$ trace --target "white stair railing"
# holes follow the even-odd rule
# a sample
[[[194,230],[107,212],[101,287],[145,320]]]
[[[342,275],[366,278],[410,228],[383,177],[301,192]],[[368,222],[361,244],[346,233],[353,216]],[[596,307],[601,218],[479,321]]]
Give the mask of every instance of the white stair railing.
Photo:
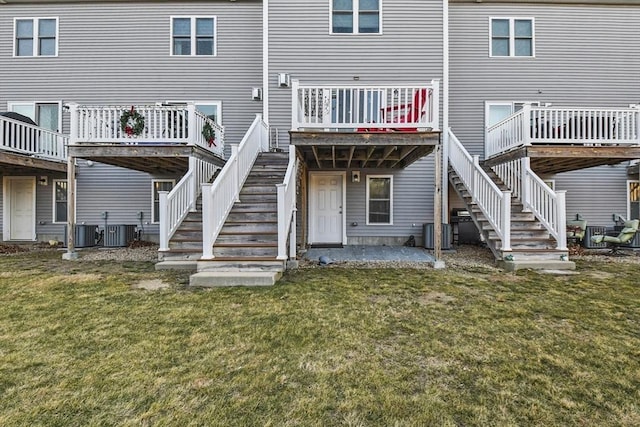
[[[471,195],[474,203],[479,207],[485,217],[501,240],[500,250],[505,251],[511,250],[510,226],[511,222],[511,191],[501,191],[497,186],[480,166],[478,156],[471,156],[451,130],[449,128],[449,162]]]
[[[165,251],[169,250],[169,241],[182,222],[189,212],[195,210],[197,199],[201,193],[203,183],[209,182],[218,167],[208,162],[190,156],[189,161],[189,170],[173,189],[169,192],[161,191],[159,195],[160,246],[159,251]]]
[[[202,191],[203,213],[203,252],[202,259],[213,259],[213,245],[225,221],[235,202],[239,201],[239,193],[259,153],[268,150],[269,139],[268,126],[262,119],[262,115],[257,113],[256,118],[243,138],[240,144],[231,146],[232,152],[230,157],[213,184],[205,184]]]
[[[557,249],[562,250],[567,250],[566,231],[566,191],[555,191],[546,184],[530,167],[530,158],[514,160],[492,167],[492,169],[523,204],[523,210],[532,212],[555,240]]]
[[[289,236],[290,242],[290,256],[295,259],[296,253],[296,191],[297,161],[295,145],[289,145],[289,162],[283,183],[277,185],[278,228],[278,259],[283,260],[288,259],[287,252],[287,239]]]
[[[50,160],[66,162],[67,158],[67,152],[68,136],[43,128],[6,117],[0,115],[0,149]]]

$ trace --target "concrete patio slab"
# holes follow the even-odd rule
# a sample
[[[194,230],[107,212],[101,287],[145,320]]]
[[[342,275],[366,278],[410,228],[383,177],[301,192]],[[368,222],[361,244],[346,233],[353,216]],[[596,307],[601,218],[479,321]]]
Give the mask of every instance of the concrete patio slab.
[[[420,262],[429,263],[435,263],[435,258],[425,249],[418,247],[392,246],[349,245],[341,248],[309,248],[302,258],[317,263],[322,255],[334,262],[355,261],[365,262],[370,261]]]

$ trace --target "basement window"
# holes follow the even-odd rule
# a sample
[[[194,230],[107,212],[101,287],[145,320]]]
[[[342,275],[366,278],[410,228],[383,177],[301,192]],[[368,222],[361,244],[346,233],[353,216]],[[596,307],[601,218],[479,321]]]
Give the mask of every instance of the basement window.
[[[366,205],[367,225],[389,225],[393,224],[393,175],[367,175],[366,199],[367,201]]]
[[[152,217],[153,223],[159,223],[160,210],[159,199],[159,191],[166,191],[168,192],[172,190],[175,184],[175,180],[163,179],[153,179],[152,182]]]

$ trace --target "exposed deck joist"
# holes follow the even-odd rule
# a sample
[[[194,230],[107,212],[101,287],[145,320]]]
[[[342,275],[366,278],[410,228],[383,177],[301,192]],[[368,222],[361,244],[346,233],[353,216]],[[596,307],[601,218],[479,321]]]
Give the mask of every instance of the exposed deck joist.
[[[494,166],[506,162],[523,158],[529,156],[531,169],[539,175],[560,173],[604,165],[613,165],[626,161],[640,158],[640,146],[591,146],[569,145],[532,145],[515,149],[500,155],[492,157],[484,161],[485,166]]]
[[[290,131],[291,143],[296,146],[310,169],[325,169],[404,168],[421,158],[431,153],[440,140],[440,132],[326,132]]]
[[[181,174],[188,171],[189,157],[194,157],[214,163],[220,166],[224,165],[225,161],[200,147],[174,144],[168,145],[132,145],[84,143],[76,145],[70,145],[68,148],[70,156],[154,174],[165,173],[172,173]]]
[[[48,172],[66,172],[67,168],[67,164],[63,162],[48,160],[36,157],[4,151],[0,151],[0,170],[4,173],[19,174],[17,173],[32,174],[35,170],[39,173]]]

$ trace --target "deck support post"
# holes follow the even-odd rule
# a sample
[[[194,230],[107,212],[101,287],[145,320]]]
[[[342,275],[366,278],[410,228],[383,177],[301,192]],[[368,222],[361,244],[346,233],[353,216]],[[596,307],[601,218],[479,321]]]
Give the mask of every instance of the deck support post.
[[[67,251],[63,254],[62,258],[66,260],[73,260],[78,258],[78,254],[75,250],[75,236],[76,214],[76,208],[75,204],[76,198],[75,194],[76,192],[75,176],[76,158],[72,156],[68,156],[67,159]]]
[[[434,268],[444,268],[445,266],[444,262],[442,259],[442,180],[442,144],[440,139],[436,145],[434,150],[435,158],[435,175],[434,179],[435,183],[434,196],[434,256],[435,260],[434,264]]]

